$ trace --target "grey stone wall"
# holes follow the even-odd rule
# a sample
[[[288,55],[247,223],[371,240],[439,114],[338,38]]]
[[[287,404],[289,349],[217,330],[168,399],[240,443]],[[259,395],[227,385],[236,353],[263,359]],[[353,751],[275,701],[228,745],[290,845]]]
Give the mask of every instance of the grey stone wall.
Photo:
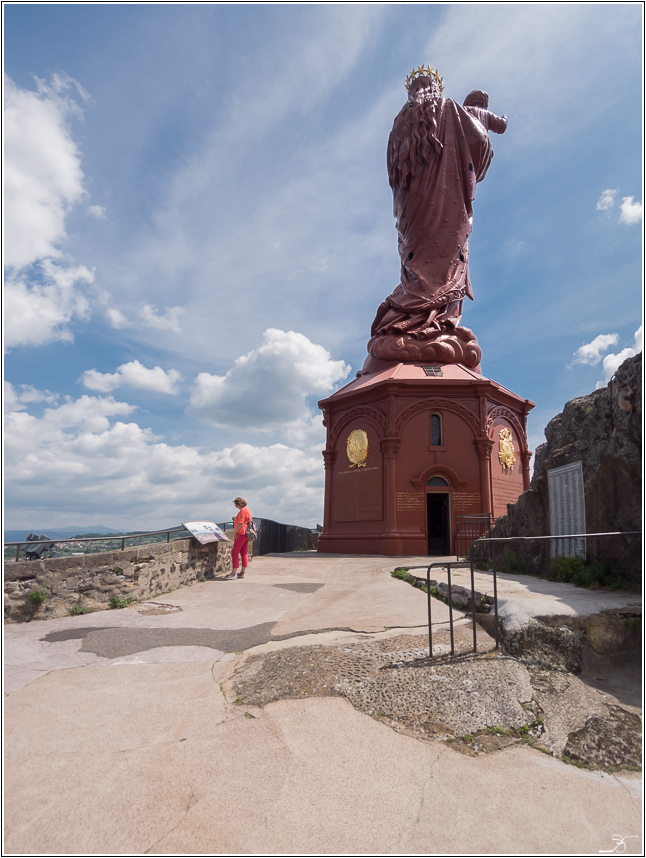
[[[165,543],[156,543],[125,550],[4,564],[4,602],[5,622],[15,622],[62,617],[75,613],[108,609],[112,599],[141,601],[195,582],[201,578],[210,579],[222,577],[231,571],[231,542],[217,542],[202,546],[193,537]],[[45,600],[39,605],[30,596],[31,592],[45,595]]]
[[[550,535],[548,470],[581,460],[583,471],[587,533],[641,530],[642,512],[641,479],[642,425],[642,353],[622,363],[608,386],[566,403],[563,412],[552,419],[545,429],[546,442],[536,449],[533,479],[529,487],[514,505],[509,505],[507,515],[498,519],[492,535],[496,537]],[[638,584],[641,580],[641,541],[639,536],[586,540],[590,557],[614,561],[628,578]],[[531,569],[539,574],[549,565],[549,540],[519,545],[513,551],[527,559]]]

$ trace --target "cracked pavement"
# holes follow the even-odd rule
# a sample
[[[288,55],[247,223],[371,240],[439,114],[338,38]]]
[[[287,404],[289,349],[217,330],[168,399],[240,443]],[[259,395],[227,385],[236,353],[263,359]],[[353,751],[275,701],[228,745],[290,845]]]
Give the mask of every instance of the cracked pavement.
[[[439,710],[451,695],[438,691],[458,675],[444,655],[436,664],[437,679],[426,683],[437,702],[436,720],[416,704],[422,693],[423,670],[414,667],[424,650],[425,594],[389,577],[401,558],[287,555],[254,559],[244,581],[209,581],[165,595],[156,604],[5,627],[5,850],[15,854],[333,854],[596,853],[614,848],[617,831],[626,837],[626,854],[641,854],[641,777],[640,773],[591,771],[570,765],[526,745],[515,744],[494,753],[467,756],[419,726],[448,720]],[[492,704],[466,711],[475,694],[490,700],[498,687],[514,687],[517,703],[496,703],[518,721],[529,686],[514,660],[480,656],[467,664],[471,684],[489,661],[504,673],[462,688],[457,722],[466,727]],[[546,709],[554,705],[554,693],[569,693],[569,706],[555,725],[553,742],[562,743],[584,709],[597,716],[621,701],[604,697],[577,679],[560,690],[563,678],[544,676],[537,676]],[[434,638],[438,653],[446,653],[448,608],[434,602]],[[393,678],[386,694],[374,677]],[[542,581],[536,590],[543,604],[549,599]],[[492,643],[482,631],[482,649]],[[522,579],[531,593],[532,579]]]

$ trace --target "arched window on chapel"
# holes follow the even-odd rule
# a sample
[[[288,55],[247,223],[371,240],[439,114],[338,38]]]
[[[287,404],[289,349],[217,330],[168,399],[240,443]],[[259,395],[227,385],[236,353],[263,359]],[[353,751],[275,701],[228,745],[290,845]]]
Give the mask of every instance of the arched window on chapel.
[[[431,446],[443,446],[443,435],[442,418],[440,414],[435,413],[431,415]]]

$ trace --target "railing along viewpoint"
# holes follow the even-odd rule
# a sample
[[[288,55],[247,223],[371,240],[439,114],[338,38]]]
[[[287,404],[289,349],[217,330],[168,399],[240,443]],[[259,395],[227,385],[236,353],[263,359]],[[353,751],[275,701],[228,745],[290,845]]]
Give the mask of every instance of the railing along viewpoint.
[[[112,536],[108,534],[97,537],[83,537],[52,540],[48,538],[29,541],[13,542],[4,542],[4,548],[16,546],[15,562],[20,562],[20,552],[37,546],[44,546],[43,553],[50,550],[57,545],[112,541],[121,541],[121,550],[125,550],[127,541],[155,536],[166,536],[166,542],[171,542],[171,534],[182,534],[173,538],[184,539],[190,537],[191,533],[182,526],[166,530],[125,535]]]
[[[426,569],[427,611],[428,619],[429,659],[433,658],[430,572],[432,568],[446,568],[448,580],[448,599],[451,646],[451,656],[455,655],[454,638],[454,626],[451,581],[451,569],[470,567],[471,598],[470,609],[473,622],[473,652],[477,653],[477,632],[475,618],[476,613],[475,588],[474,551],[475,545],[486,544],[491,544],[491,568],[488,572],[492,575],[495,624],[495,650],[499,650],[500,642],[500,635],[498,609],[497,578],[495,554],[495,547],[496,543],[527,542],[545,540],[556,540],[615,537],[620,536],[640,535],[642,531],[620,531],[616,532],[596,533],[583,534],[579,533],[554,536],[512,537],[497,538],[487,537],[475,540],[470,547],[467,561],[446,562],[446,561],[433,562],[426,566],[407,567],[408,571],[415,569]],[[483,570],[483,574],[487,574],[488,570]]]

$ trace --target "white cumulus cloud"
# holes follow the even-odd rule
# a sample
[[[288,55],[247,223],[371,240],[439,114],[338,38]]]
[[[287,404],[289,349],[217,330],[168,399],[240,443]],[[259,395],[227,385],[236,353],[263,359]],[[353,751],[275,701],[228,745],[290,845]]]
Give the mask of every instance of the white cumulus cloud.
[[[634,336],[634,346],[630,346],[625,348],[616,354],[609,354],[603,360],[603,366],[605,377],[605,383],[609,382],[622,363],[629,358],[635,356],[643,350],[643,326],[640,326]]]
[[[574,354],[574,359],[573,364],[590,365],[595,365],[600,362],[602,353],[606,351],[610,346],[615,345],[618,341],[618,334],[614,333],[612,334],[602,334],[595,337],[593,341],[578,348]]]
[[[87,207],[87,213],[92,217],[99,219],[105,219],[106,215],[106,208],[99,205],[91,205]]]
[[[634,202],[634,198],[632,196],[628,197],[624,197],[620,207],[621,213],[619,220],[622,223],[629,225],[635,224],[641,222],[643,215],[643,206],[641,202]]]
[[[84,266],[75,264],[64,256],[62,246],[67,238],[65,220],[68,212],[86,197],[79,151],[73,139],[69,123],[70,117],[82,113],[70,91],[84,99],[88,96],[77,82],[67,76],[54,74],[48,83],[37,79],[35,91],[19,88],[9,77],[5,78],[5,95],[4,222],[5,226],[4,261],[8,269],[5,292],[5,343],[8,348],[16,346],[38,346],[57,341],[72,342],[71,323],[88,318],[90,306],[86,293],[88,285],[94,282],[94,273]]]
[[[596,209],[602,211],[608,210],[614,206],[616,194],[618,193],[618,189],[605,189],[596,204]]]
[[[167,308],[165,314],[161,315],[157,312],[157,308],[148,303],[141,303],[141,316],[143,323],[149,327],[161,330],[170,330],[180,333],[179,316],[187,311],[184,307],[178,306]]]
[[[84,266],[64,266],[45,258],[38,267],[40,278],[34,282],[24,271],[11,271],[7,274],[4,293],[5,343],[6,349],[18,346],[39,346],[55,341],[71,342],[74,338],[69,326],[73,319],[82,320],[88,317],[90,312],[89,301],[79,286],[93,283],[95,275]]]
[[[83,373],[80,380],[86,388],[98,391],[102,393],[108,393],[120,387],[128,387],[136,389],[175,395],[179,392],[177,386],[182,377],[176,369],[165,371],[158,365],[151,369],[145,367],[139,361],[135,360],[118,367],[115,373],[102,373],[94,369],[88,370]]]
[[[15,411],[23,410],[33,403],[45,402],[49,404],[54,404],[60,399],[59,395],[48,390],[39,390],[32,385],[22,384],[19,386],[20,390],[16,390],[10,382],[4,381],[3,409],[5,413]]]
[[[124,313],[120,310],[116,308],[106,308],[106,314],[112,327],[118,330],[128,327],[131,325]]]
[[[620,206],[620,211],[619,222],[628,225],[632,225],[641,222],[643,215],[643,204],[635,201],[633,196],[622,197],[622,202]],[[618,189],[606,189],[602,193],[596,205],[596,209],[602,211],[607,211],[613,208],[615,204]]]
[[[311,412],[306,401],[309,395],[323,395],[331,391],[336,382],[346,377],[350,369],[342,360],[334,361],[326,349],[312,342],[303,334],[275,329],[269,329],[264,332],[262,345],[237,359],[231,370],[224,377],[203,372],[198,375],[191,391],[190,414],[215,426],[265,429],[297,423],[299,427],[295,434],[308,433]]]
[[[189,519],[223,520],[231,514],[231,498],[241,494],[247,498],[254,516],[275,518],[287,523],[313,525],[322,520],[324,472],[320,452],[310,454],[282,443],[260,446],[240,443],[211,452],[181,444],[171,445],[128,418],[136,408],[111,396],[83,396],[46,409],[39,418],[25,411],[20,402],[5,418],[5,500],[12,513],[12,526],[29,528],[69,524],[102,523],[129,530],[142,528],[161,529]]]
[[[76,109],[75,102],[63,94],[74,82],[55,75],[49,85],[39,80],[37,92],[18,88],[9,77],[5,78],[5,116],[4,120],[5,148],[4,180],[5,184],[5,265],[21,268],[42,258],[60,255],[59,245],[66,237],[65,214],[85,196],[79,150],[72,138],[67,121],[70,114]]]

